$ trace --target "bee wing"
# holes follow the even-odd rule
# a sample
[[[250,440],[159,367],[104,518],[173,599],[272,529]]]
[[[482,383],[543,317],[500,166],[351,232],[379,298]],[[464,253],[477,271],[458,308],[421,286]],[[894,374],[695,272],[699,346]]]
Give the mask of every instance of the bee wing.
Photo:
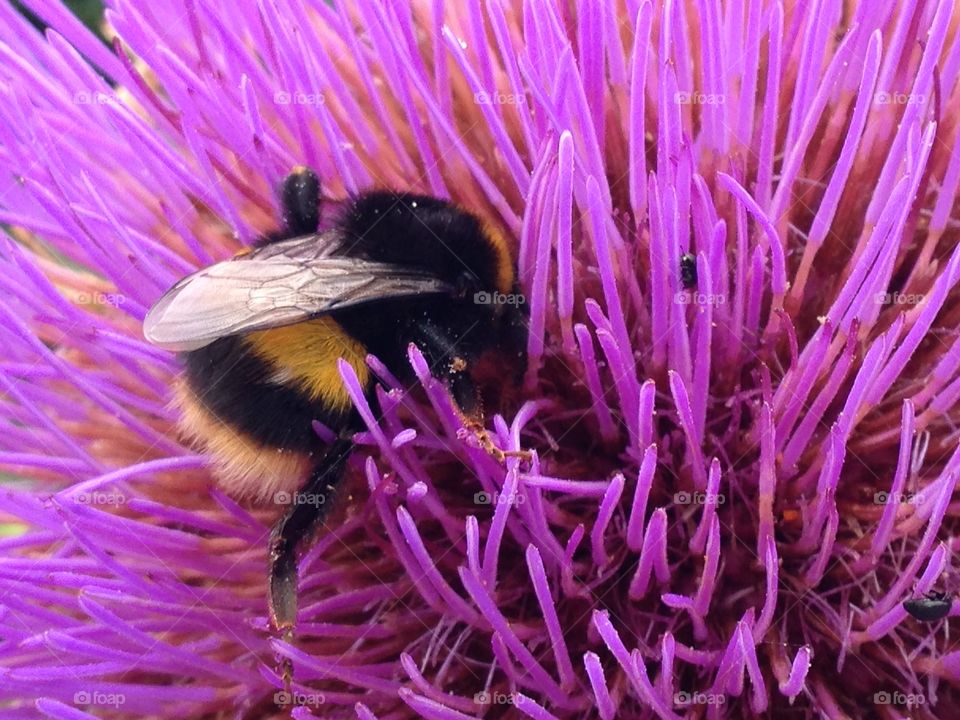
[[[376,300],[452,291],[451,286],[432,275],[398,265],[333,254],[342,244],[342,239],[328,234],[273,243],[244,255],[204,268],[184,278],[163,295],[147,314],[143,327],[144,336],[153,344],[175,351],[196,350],[222,337],[291,324],[338,309]]]

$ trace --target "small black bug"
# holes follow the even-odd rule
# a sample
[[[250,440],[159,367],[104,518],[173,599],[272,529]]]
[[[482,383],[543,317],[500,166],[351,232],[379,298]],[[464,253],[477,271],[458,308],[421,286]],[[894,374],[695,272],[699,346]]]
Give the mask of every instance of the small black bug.
[[[945,618],[949,613],[952,607],[952,601],[946,593],[930,592],[921,598],[911,598],[903,603],[904,609],[913,617],[922,621],[935,621]]]
[[[684,289],[690,289],[696,286],[698,281],[697,272],[696,256],[691,253],[686,253],[680,257],[680,270],[681,282]]]

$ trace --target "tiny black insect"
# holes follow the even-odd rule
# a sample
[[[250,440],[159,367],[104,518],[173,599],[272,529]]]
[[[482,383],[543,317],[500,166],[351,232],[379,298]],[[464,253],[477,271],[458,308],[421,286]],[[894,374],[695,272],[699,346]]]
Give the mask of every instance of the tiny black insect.
[[[691,289],[696,286],[698,281],[696,257],[693,253],[686,253],[681,256],[680,263],[680,269],[681,283],[684,289]]]
[[[914,598],[904,601],[903,607],[910,615],[919,620],[926,621],[935,621],[945,618],[949,613],[952,607],[952,601],[946,593],[936,592],[930,592],[921,598]]]
[[[273,627],[290,641],[297,614],[297,548],[329,510],[353,447],[352,436],[364,426],[341,380],[338,364],[342,358],[353,368],[371,405],[377,409],[376,380],[366,363],[366,355],[375,354],[398,379],[413,380],[406,349],[414,342],[446,385],[467,422],[491,448],[482,428],[480,405],[471,374],[473,361],[488,350],[497,350],[521,365],[525,363],[526,325],[513,261],[503,238],[475,216],[445,200],[408,193],[368,191],[339,203],[331,228],[319,231],[320,182],[314,172],[302,167],[286,178],[280,191],[284,229],[261,238],[253,249],[198,271],[179,281],[154,304],[144,321],[144,336],[157,345],[184,353],[184,376],[178,390],[182,432],[213,457],[216,477],[230,493],[290,504],[273,530],[270,546],[269,607]],[[326,448],[312,427],[315,419],[339,434]],[[283,679],[289,687],[291,667],[285,662]]]

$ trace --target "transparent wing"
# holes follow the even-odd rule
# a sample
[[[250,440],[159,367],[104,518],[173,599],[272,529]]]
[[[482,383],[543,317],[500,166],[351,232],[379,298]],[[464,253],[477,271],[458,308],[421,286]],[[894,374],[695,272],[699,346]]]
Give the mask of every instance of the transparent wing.
[[[338,309],[377,300],[451,291],[450,285],[429,274],[398,265],[375,262],[335,254],[343,241],[334,231],[323,234],[276,242],[235,258],[201,269],[178,282],[150,309],[144,321],[143,334],[151,343],[171,350],[186,351],[198,349],[222,337],[291,324]]]

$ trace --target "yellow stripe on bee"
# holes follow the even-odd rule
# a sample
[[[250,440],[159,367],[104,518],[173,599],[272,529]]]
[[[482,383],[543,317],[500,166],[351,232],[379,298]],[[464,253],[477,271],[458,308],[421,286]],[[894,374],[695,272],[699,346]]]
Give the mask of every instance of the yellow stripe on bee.
[[[502,294],[510,294],[514,292],[515,275],[513,262],[506,242],[502,234],[490,223],[484,221],[483,230],[496,254],[496,270],[497,274],[496,281],[498,289]]]
[[[254,353],[271,365],[277,376],[305,391],[312,400],[319,400],[333,410],[346,410],[351,403],[337,367],[339,358],[345,359],[354,370],[362,386],[366,386],[371,374],[365,362],[366,348],[348,335],[338,323],[328,316],[300,323],[250,333],[246,338]]]

